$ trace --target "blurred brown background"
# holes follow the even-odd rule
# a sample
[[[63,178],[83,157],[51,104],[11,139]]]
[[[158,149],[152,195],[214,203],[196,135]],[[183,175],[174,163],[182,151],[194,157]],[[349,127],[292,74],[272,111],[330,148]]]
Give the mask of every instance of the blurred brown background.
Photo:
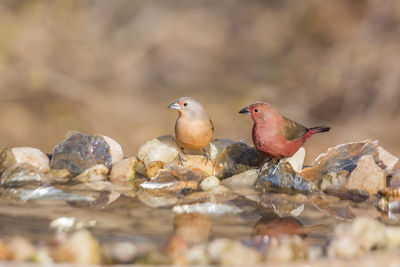
[[[144,0],[75,0],[50,1],[1,0],[0,8],[0,146],[33,146],[49,153],[69,130],[105,134],[117,140],[122,146],[127,156],[135,155],[139,146],[151,138],[172,132],[177,113],[165,108],[179,96],[192,96],[205,103],[216,127],[216,138],[245,139],[251,144],[251,119],[236,112],[256,100],[264,100],[273,104],[285,115],[307,126],[330,125],[334,129],[329,133],[313,137],[306,145],[309,161],[330,146],[345,142],[375,137],[392,153],[400,155],[400,142],[398,136],[400,125],[400,1],[348,0],[308,0],[300,1],[280,0],[258,1],[220,0],[170,0],[166,1]]]

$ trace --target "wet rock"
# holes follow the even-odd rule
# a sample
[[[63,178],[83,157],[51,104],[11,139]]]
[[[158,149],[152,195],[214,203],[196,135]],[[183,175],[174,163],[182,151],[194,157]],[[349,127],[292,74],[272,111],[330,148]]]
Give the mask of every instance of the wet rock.
[[[391,174],[392,173],[395,166],[399,160],[399,158],[391,154],[383,148],[379,146],[377,149],[378,155],[378,163],[377,161],[378,166],[385,170],[386,175],[387,174]]]
[[[14,166],[7,169],[1,176],[0,185],[4,187],[17,187],[27,185],[39,185],[49,182],[45,175],[37,170],[36,168],[29,164],[23,163],[24,164]]]
[[[286,159],[286,160],[292,167],[295,172],[299,172],[302,169],[305,157],[305,148],[301,147],[300,148],[293,156],[292,156]]]
[[[208,176],[213,174],[214,166],[211,160],[202,155],[192,155],[184,154],[183,156],[183,160],[182,162],[184,167],[200,173],[204,176]]]
[[[201,203],[186,205],[178,205],[173,207],[173,211],[176,213],[181,214],[188,214],[192,213],[209,214],[219,215],[228,214],[237,214],[243,212],[241,211],[243,210],[236,206],[228,204],[215,203],[211,203],[207,202],[208,203]]]
[[[371,196],[379,191],[378,190],[385,188],[386,184],[386,176],[382,170],[382,169],[377,166],[372,155],[365,155],[359,159],[357,167],[351,173],[346,186],[347,189],[359,189],[367,191]]]
[[[66,169],[74,175],[78,175],[84,171],[98,164],[103,164],[108,168],[112,168],[113,157],[110,146],[105,140],[104,137],[100,136],[87,135],[75,132],[72,132],[67,135],[65,140],[54,148],[53,156],[51,162],[51,169]]]
[[[164,180],[173,180],[177,179],[181,181],[194,181],[198,183],[200,183],[206,176],[202,173],[184,167],[179,165],[171,164],[167,164],[164,169],[160,170],[156,177],[155,176],[152,180],[160,182]]]
[[[124,159],[114,164],[113,165],[111,170],[110,177],[109,177],[111,182],[116,183],[124,182],[133,180],[135,176],[135,170],[137,162],[137,161],[136,157],[132,157],[130,158]]]
[[[317,158],[308,168],[305,168],[299,172],[300,175],[312,181],[320,178],[329,173],[339,173],[344,170],[346,170],[351,173],[356,167],[360,158],[365,155],[371,155],[377,158],[377,141],[366,140],[366,141],[357,142],[344,144],[331,148],[329,148],[327,152],[320,155]]]
[[[23,262],[31,260],[34,256],[36,252],[35,246],[29,241],[23,237],[17,236],[15,236],[9,241],[8,246],[11,252],[11,257],[13,261],[19,262]]]
[[[222,152],[218,154],[215,160],[215,164],[214,175],[220,179],[224,179],[243,172],[251,169],[260,167],[263,163],[266,157],[258,151],[253,147],[251,147],[244,143],[239,142],[228,146]]]
[[[253,248],[245,246],[238,241],[222,238],[217,238],[210,243],[208,247],[208,252],[210,256],[212,261],[218,263],[222,265],[237,266],[249,266],[259,264],[262,260],[262,256],[260,252]]]
[[[328,173],[321,178],[321,180],[316,182],[319,188],[325,192],[328,191],[333,191],[335,190],[340,191],[345,190],[345,188],[348,178],[350,174],[347,170],[343,170],[338,173]]]
[[[297,260],[304,260],[308,258],[308,249],[306,244],[301,237],[296,235],[292,236],[286,236],[279,238],[274,238],[270,241],[266,257],[268,262],[289,262]]]
[[[209,152],[210,160],[213,162],[215,162],[218,155],[224,151],[227,147],[235,143],[235,142],[229,139],[215,139],[213,140],[212,140],[209,146]]]
[[[386,226],[382,223],[374,219],[363,217],[355,219],[351,224],[347,223],[339,225],[335,230],[334,237],[327,250],[328,256],[333,257],[337,257],[350,258],[358,256],[367,251],[378,249],[397,248],[400,246],[400,230],[398,227],[390,226]]]
[[[138,160],[143,161],[146,168],[146,174],[150,176],[147,177],[152,177],[156,175],[159,169],[163,168],[166,163],[178,163],[178,157],[180,150],[176,143],[175,138],[171,135],[164,135],[147,142],[139,148],[138,155]]]
[[[174,218],[173,225],[173,231],[174,235],[178,236],[188,244],[191,245],[201,243],[203,243],[207,241],[211,232],[211,220],[209,214],[204,214],[195,213],[191,214],[176,214]]]
[[[81,230],[76,232],[75,232],[68,236],[63,240],[53,249],[52,253],[53,259],[57,262],[67,262],[79,264],[100,264],[101,260],[101,256],[99,244],[98,242],[89,231],[85,230]]]
[[[201,182],[200,187],[203,191],[207,191],[220,185],[221,185],[221,181],[216,177],[214,176],[210,176],[206,178]]]
[[[41,172],[46,172],[50,170],[49,159],[46,154],[45,154],[36,148],[26,147],[16,147],[14,148],[6,148],[1,152],[0,159],[0,173],[4,172],[8,167],[24,164],[30,164]]]
[[[110,149],[111,159],[111,164],[114,164],[122,160],[124,157],[123,151],[121,145],[118,143],[113,139],[107,136],[101,135],[100,135],[108,145]]]
[[[282,162],[277,165],[273,165],[267,168],[262,171],[259,177],[257,186],[263,190],[270,191],[285,192],[290,193],[297,192],[307,194],[318,191],[317,187],[312,182],[296,173],[288,162]]]
[[[97,164],[87,169],[77,176],[73,178],[74,180],[86,183],[87,182],[103,181],[107,179],[107,175],[109,172],[109,168],[102,164]]]
[[[249,170],[233,176],[229,178],[222,180],[222,184],[228,188],[233,191],[237,190],[248,189],[254,189],[257,180],[259,176],[259,170],[257,169],[252,169],[254,170]]]

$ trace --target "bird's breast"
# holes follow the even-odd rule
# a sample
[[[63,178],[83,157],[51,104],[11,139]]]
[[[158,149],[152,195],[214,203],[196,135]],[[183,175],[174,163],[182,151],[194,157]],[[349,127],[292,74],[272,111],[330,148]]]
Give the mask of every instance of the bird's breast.
[[[192,120],[181,118],[177,120],[175,128],[175,137],[177,142],[180,147],[191,150],[201,150],[210,143],[213,137],[213,125],[209,120],[205,121],[201,120]]]

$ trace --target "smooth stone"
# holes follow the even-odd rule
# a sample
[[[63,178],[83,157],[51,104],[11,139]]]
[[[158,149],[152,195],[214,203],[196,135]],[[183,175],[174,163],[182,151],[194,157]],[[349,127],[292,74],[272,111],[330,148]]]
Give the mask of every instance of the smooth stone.
[[[254,248],[245,246],[239,241],[237,241],[225,238],[218,238],[210,242],[208,246],[208,252],[213,262],[218,263],[222,265],[235,266],[250,266],[259,264],[262,260],[262,256],[260,252]]]
[[[102,135],[98,135],[104,139],[104,140],[108,145],[110,149],[111,159],[111,164],[114,164],[120,161],[124,158],[124,154],[121,145],[118,143],[113,139],[107,136]]]
[[[257,168],[261,166],[265,160],[265,156],[258,151],[253,147],[249,146],[244,143],[239,142],[228,146],[216,157],[215,162],[214,175],[220,179],[224,179],[251,169]]]
[[[136,157],[130,157],[132,158],[127,158],[120,161],[114,164],[113,164],[109,178],[111,182],[115,183],[122,182],[130,181],[134,179],[135,175],[135,171],[136,165],[138,161]]]
[[[386,150],[380,146],[377,149],[379,162],[378,165],[380,167],[385,170],[386,175],[387,174],[391,174],[392,173],[394,168],[398,162],[399,160],[399,158],[393,155]]]
[[[99,243],[95,237],[87,230],[80,230],[75,232],[70,235],[53,249],[52,256],[55,262],[68,262],[78,264],[101,264],[101,253]]]
[[[166,163],[177,163],[180,150],[176,143],[175,138],[171,135],[164,135],[166,136],[161,136],[153,139],[147,142],[139,148],[138,155],[138,159],[144,162],[146,167],[152,162],[160,161]]]
[[[74,175],[78,175],[88,169],[98,164],[103,164],[108,168],[112,168],[113,157],[111,153],[111,148],[102,136],[87,135],[76,132],[72,132],[67,135],[66,140],[54,147],[53,156],[51,162],[51,169],[67,169]]]
[[[259,176],[259,170],[257,169],[252,169],[233,176],[229,178],[222,180],[222,184],[228,188],[233,191],[247,189],[254,189],[255,185],[256,182]]]
[[[0,180],[0,185],[7,187],[17,187],[25,185],[39,185],[48,182],[48,180],[44,174],[36,169],[35,167],[26,163],[22,163],[24,164],[14,166],[9,168],[4,172],[2,174]]]
[[[34,257],[36,250],[35,246],[29,241],[25,238],[20,236],[15,236],[10,240],[8,244],[8,248],[10,249],[11,253],[12,260],[16,262],[23,262],[31,260]]]
[[[371,155],[375,157],[377,156],[377,141],[366,140],[366,141],[355,142],[343,144],[339,145],[335,147],[329,148],[327,152],[319,155],[309,167],[303,169],[298,173],[303,177],[313,181],[319,179],[325,175],[329,173],[338,173],[344,170],[346,170],[351,173],[356,167],[360,158],[365,155]]]
[[[203,191],[207,191],[212,189],[220,185],[221,185],[221,181],[216,177],[214,176],[210,176],[206,178],[200,183],[200,187]]]
[[[44,173],[50,171],[50,162],[48,156],[38,149],[30,147],[16,147],[14,148],[6,148],[1,152],[0,165],[0,173],[4,172],[9,167],[26,163],[31,165],[38,169],[39,171]]]
[[[371,195],[372,195],[378,192],[378,190],[385,188],[386,184],[386,176],[382,169],[377,166],[372,155],[367,155],[360,158],[357,166],[351,173],[346,185],[346,189],[358,189],[366,191]]]
[[[102,164],[97,164],[92,167],[87,169],[83,172],[77,176],[73,178],[74,180],[86,183],[87,182],[103,181],[107,179],[107,175],[109,172],[109,168]]]
[[[300,147],[300,148],[294,155],[290,157],[285,159],[292,167],[295,172],[299,172],[302,169],[305,157],[306,152],[304,147]]]
[[[227,147],[235,143],[235,142],[229,139],[215,139],[211,141],[211,142],[208,149],[209,151],[210,160],[214,162],[219,154],[224,151]]]

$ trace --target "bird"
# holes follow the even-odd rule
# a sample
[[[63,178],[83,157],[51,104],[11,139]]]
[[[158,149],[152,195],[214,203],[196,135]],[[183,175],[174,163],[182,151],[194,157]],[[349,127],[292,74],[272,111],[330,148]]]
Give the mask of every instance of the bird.
[[[254,123],[252,133],[252,137],[255,148],[264,154],[272,158],[280,159],[293,156],[305,142],[308,138],[317,133],[328,132],[330,127],[321,126],[310,128],[308,128],[289,119],[280,115],[276,108],[267,102],[257,102],[240,110],[239,113],[244,114],[250,114]]]
[[[168,106],[169,109],[178,109],[179,115],[175,124],[175,140],[180,149],[179,160],[182,165],[183,155],[183,149],[192,150],[202,150],[208,162],[209,155],[205,149],[213,139],[214,131],[214,126],[204,106],[197,100],[191,97],[182,97]]]

